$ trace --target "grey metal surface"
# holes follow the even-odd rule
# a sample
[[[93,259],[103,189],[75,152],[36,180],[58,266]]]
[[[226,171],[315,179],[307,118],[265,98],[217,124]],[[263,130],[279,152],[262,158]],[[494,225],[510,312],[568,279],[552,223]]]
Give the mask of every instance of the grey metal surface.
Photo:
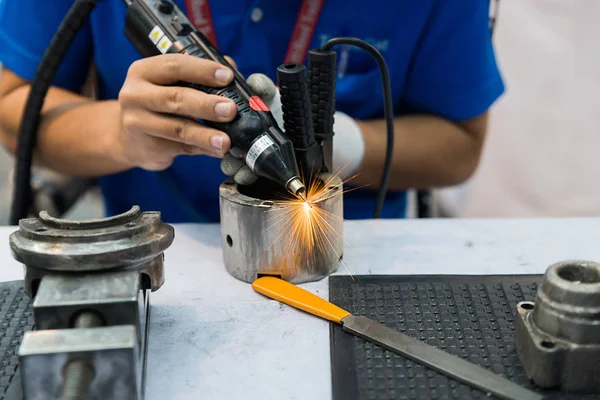
[[[548,388],[557,387],[569,392],[593,393],[600,392],[600,264],[582,260],[569,260],[554,264],[549,267],[539,288],[534,302],[521,302],[517,305],[516,336],[517,352],[529,378],[540,387]]]
[[[296,284],[319,280],[337,271],[343,252],[343,186],[340,178],[325,173],[320,177],[328,184],[329,192],[311,205],[322,210],[321,214],[326,221],[327,229],[320,231],[321,235],[308,243],[302,239],[291,217],[290,207],[274,202],[277,196],[258,198],[241,193],[238,185],[229,180],[223,183],[220,188],[221,229],[225,267],[232,276],[245,282],[253,282],[260,274],[277,275],[285,280]]]
[[[49,275],[42,280],[33,304],[36,329],[42,330],[49,329],[67,329],[72,327],[74,316],[82,309],[96,312],[101,315],[106,325],[124,325],[137,323],[136,327],[138,332],[140,345],[143,341],[145,312],[143,305],[144,295],[141,287],[139,274],[134,271],[128,271],[93,275],[89,274],[65,275]]]
[[[13,257],[30,268],[59,271],[93,271],[111,269],[117,267],[123,268],[150,262],[171,245],[174,234],[172,227],[162,222],[159,212],[141,212],[139,207],[135,206],[130,211],[113,217],[92,220],[74,221],[53,218],[43,212],[36,218],[29,218],[20,221],[19,230],[13,233],[9,240]]]
[[[540,400],[544,398],[540,395],[524,388],[483,368],[415,339],[375,321],[362,316],[356,316],[350,315],[342,320],[343,329],[380,346],[431,368],[484,391],[505,399],[516,400]]]
[[[135,326],[114,326],[108,327],[54,330],[26,332],[20,349],[21,377],[23,384],[23,392],[26,399],[39,400],[59,397],[63,386],[63,368],[74,356],[94,366],[94,377],[90,385],[90,391],[97,399],[134,400],[143,398],[135,382],[139,382],[141,370],[136,368],[140,357],[137,343]]]

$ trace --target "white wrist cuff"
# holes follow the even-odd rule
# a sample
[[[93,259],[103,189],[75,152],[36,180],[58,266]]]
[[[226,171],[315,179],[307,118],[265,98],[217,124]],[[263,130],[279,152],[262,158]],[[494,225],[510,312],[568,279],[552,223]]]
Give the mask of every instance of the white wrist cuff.
[[[336,111],[334,115],[333,157],[333,173],[339,173],[340,178],[344,181],[353,177],[359,169],[364,157],[365,149],[365,145],[363,135],[361,129],[353,118],[342,112]]]

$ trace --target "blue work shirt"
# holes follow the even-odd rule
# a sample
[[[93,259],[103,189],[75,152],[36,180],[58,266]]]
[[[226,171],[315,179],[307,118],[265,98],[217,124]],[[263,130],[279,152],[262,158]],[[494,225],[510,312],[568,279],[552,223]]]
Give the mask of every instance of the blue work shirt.
[[[482,114],[503,93],[504,87],[496,62],[488,25],[488,1],[458,0],[447,1],[429,0],[327,0],[324,5],[309,48],[320,47],[327,39],[338,36],[353,36],[369,41],[384,55],[390,72],[396,115],[415,113],[432,113],[457,122]],[[220,171],[220,159],[203,156],[179,156],[167,172],[159,173],[137,169],[102,177],[100,181],[108,215],[120,213],[137,204],[144,210],[161,211],[166,222],[219,222],[219,186],[227,177]],[[275,80],[277,67],[283,62],[302,0],[214,0],[210,3],[219,49],[235,60],[242,74],[263,73]],[[85,81],[90,65],[94,62],[99,78],[99,99],[116,99],[131,64],[141,56],[123,34],[126,8],[123,0],[105,0],[99,2],[90,19],[74,42],[55,78],[55,85],[78,92]],[[27,79],[32,79],[46,48],[73,1],[0,0],[0,61],[6,68]],[[336,109],[358,119],[383,118],[382,86],[377,65],[366,53],[353,49],[337,48],[340,65],[336,89]],[[371,218],[375,205],[376,191],[361,189],[344,194],[344,215],[346,219]],[[383,218],[404,218],[406,210],[406,192],[388,193],[382,214]],[[179,7],[185,11],[185,0],[177,0]]]

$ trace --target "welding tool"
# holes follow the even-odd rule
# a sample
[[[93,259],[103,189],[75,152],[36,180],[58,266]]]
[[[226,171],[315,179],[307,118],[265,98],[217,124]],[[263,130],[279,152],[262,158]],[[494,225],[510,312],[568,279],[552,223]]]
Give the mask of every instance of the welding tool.
[[[544,399],[541,395],[526,389],[485,369],[429,345],[363,316],[355,316],[343,309],[299,287],[275,277],[268,276],[259,278],[253,282],[252,286],[254,290],[266,296],[304,311],[341,325],[345,331],[372,342],[386,349],[413,360],[430,368],[476,388],[504,399],[517,400],[539,400]]]
[[[213,95],[223,96],[234,101],[237,107],[237,116],[230,122],[203,121],[206,125],[221,130],[229,136],[232,142],[231,154],[243,158],[250,169],[257,175],[276,182],[292,194],[305,200],[305,186],[300,177],[292,143],[281,131],[271,113],[260,97],[254,94],[243,78],[236,70],[200,31],[196,30],[185,14],[172,1],[162,0],[124,0],[128,7],[126,16],[125,35],[144,57],[154,56],[171,53],[179,53],[214,61],[229,67],[234,72],[234,81],[223,89],[181,82],[180,85],[192,88]]]

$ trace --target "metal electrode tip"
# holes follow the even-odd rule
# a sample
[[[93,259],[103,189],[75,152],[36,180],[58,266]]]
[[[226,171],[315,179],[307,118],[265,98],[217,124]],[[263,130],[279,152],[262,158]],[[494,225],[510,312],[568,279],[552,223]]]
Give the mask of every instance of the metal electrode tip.
[[[298,177],[296,177],[291,179],[288,183],[287,188],[292,194],[301,198],[305,201],[306,201],[305,195],[304,194],[306,190],[305,186],[304,185]]]

